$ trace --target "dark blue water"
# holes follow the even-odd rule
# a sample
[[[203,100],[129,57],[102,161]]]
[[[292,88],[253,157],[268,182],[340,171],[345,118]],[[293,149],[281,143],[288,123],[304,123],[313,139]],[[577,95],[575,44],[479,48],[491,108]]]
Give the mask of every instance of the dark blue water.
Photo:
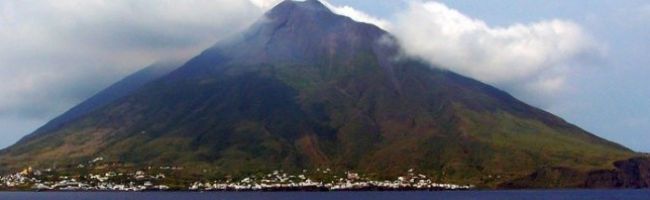
[[[454,191],[432,192],[212,192],[200,193],[178,192],[153,192],[131,193],[89,192],[44,192],[40,193],[30,192],[0,192],[0,200],[9,200],[38,199],[69,200],[177,200],[272,200],[276,199],[289,200],[300,200],[304,199],[313,200],[324,200],[328,199],[341,200],[351,199],[358,200],[403,200],[407,199],[422,200],[448,199],[469,200],[479,199],[496,200],[518,199],[529,200],[544,200],[548,199],[559,200],[650,200],[650,190],[519,190],[517,191]]]

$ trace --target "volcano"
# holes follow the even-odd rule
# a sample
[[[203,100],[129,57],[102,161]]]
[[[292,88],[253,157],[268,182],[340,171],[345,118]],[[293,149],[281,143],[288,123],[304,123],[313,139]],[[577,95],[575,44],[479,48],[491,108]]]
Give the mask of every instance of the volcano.
[[[631,158],[635,153],[622,146],[598,137],[547,112],[529,105],[494,87],[402,54],[398,41],[389,33],[373,25],[359,22],[332,12],[318,0],[285,1],[270,10],[258,21],[239,35],[221,41],[180,66],[138,79],[134,85],[127,81],[117,85],[131,85],[107,96],[96,96],[74,108],[83,111],[61,117],[10,147],[0,152],[0,166],[4,169],[18,169],[23,167],[85,162],[97,157],[138,166],[184,166],[188,168],[209,168],[224,174],[241,174],[275,170],[296,171],[304,169],[329,168],[336,170],[351,170],[380,177],[393,177],[411,169],[445,180],[476,184],[497,185],[516,180],[528,180],[531,174],[562,169],[580,172],[612,169],[615,161]],[[563,176],[552,176],[559,181]]]

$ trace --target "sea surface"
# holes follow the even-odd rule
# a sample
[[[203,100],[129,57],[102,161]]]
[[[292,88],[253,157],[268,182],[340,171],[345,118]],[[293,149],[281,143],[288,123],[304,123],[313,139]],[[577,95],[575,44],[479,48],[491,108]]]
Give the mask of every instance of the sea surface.
[[[548,199],[559,200],[650,200],[650,190],[506,190],[504,191],[452,191],[430,192],[202,192],[135,192],[131,193],[109,192],[0,192],[0,200],[9,200],[40,199],[65,200],[186,200],[273,200],[277,199],[286,200],[330,200],[328,199],[341,200],[351,199],[358,200],[404,200],[408,199],[423,200],[449,199],[468,200],[481,200],[485,199],[490,200],[503,200],[512,199],[535,200],[544,200]]]

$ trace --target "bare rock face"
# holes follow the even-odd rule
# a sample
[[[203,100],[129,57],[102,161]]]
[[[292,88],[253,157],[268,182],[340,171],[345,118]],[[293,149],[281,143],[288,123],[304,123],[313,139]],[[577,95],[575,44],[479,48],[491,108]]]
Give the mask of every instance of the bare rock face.
[[[601,170],[590,172],[586,181],[585,182],[585,187],[594,188],[645,188],[650,187],[650,158],[644,157],[640,157],[638,158],[633,158],[628,160],[618,161],[614,164],[617,169],[609,170]]]
[[[564,167],[560,167],[542,168],[527,176],[501,184],[499,187],[515,189],[518,188],[646,188],[650,187],[650,158],[646,157],[639,157],[618,161],[614,163],[615,169],[607,169],[588,171],[581,171],[576,169]]]
[[[581,187],[583,184],[586,176],[586,174],[577,170],[571,168],[563,167],[548,167],[546,168],[538,169],[530,175],[507,182],[499,185],[499,188],[513,189],[536,188],[574,188]]]

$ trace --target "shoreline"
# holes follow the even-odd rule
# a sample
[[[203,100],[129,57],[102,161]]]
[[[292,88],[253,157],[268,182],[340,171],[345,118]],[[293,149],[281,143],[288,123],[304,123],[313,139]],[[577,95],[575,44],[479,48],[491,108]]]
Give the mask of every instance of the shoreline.
[[[153,190],[131,191],[107,190],[30,190],[0,190],[0,193],[281,193],[285,192],[306,193],[320,193],[355,192],[363,193],[364,192],[403,192],[407,193],[412,192],[416,193],[419,192],[499,192],[510,191],[514,192],[527,191],[533,192],[556,191],[564,191],[568,192],[575,191],[650,191],[650,188],[529,188],[527,189],[475,189],[453,190],[395,190],[370,190],[372,189],[364,190],[365,189],[357,190],[215,190],[203,191],[181,190]]]
[[[5,190],[0,190],[0,192],[75,192],[106,192],[110,193],[115,192],[121,193],[123,192],[127,193],[134,192],[177,192],[200,193],[223,192],[260,192],[264,193],[283,192],[433,192],[456,191],[493,191],[488,189],[466,188],[448,189],[450,188],[417,188],[413,187],[395,188],[390,188],[374,186],[361,188],[349,188],[335,189],[324,187],[317,187],[298,187],[276,188],[269,188],[255,189],[251,188],[239,189],[232,188],[222,189],[207,189],[201,190],[181,189],[179,188],[162,190],[153,188],[149,189],[135,190],[121,190],[99,189],[47,189]]]

